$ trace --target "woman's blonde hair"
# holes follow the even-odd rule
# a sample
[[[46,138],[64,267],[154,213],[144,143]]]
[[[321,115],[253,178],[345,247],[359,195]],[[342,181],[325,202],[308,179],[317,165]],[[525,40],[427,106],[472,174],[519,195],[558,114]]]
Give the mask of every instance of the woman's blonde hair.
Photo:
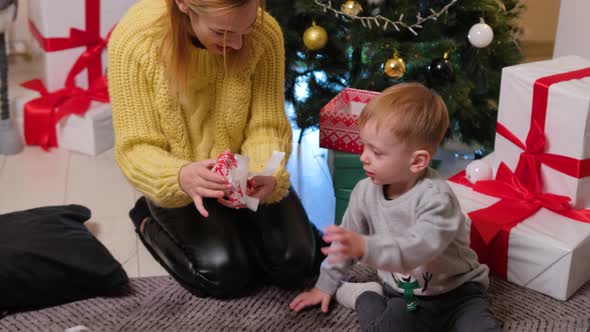
[[[449,117],[446,105],[441,97],[434,91],[418,83],[401,83],[386,89],[379,95],[371,100],[363,109],[359,118],[359,124],[361,128],[371,119],[377,121],[377,128],[384,127],[389,128],[396,138],[413,148],[425,148],[432,152],[436,151],[445,135],[449,125]]]
[[[178,7],[175,0],[166,0],[166,12],[160,19],[157,24],[161,25],[164,32],[164,36],[160,51],[161,57],[164,62],[168,78],[175,92],[183,96],[186,91],[188,84],[188,70],[190,62],[190,48],[192,47],[191,34],[192,30],[191,23],[189,16],[181,11]],[[210,14],[219,14],[242,6],[252,0],[185,0],[188,7],[197,15]],[[239,59],[243,59],[247,57],[248,45],[245,44],[237,55],[229,60],[232,65],[240,63]],[[257,0],[259,7],[264,10],[265,6],[265,0]],[[224,65],[227,57],[224,52]],[[226,36],[224,33],[224,45]]]

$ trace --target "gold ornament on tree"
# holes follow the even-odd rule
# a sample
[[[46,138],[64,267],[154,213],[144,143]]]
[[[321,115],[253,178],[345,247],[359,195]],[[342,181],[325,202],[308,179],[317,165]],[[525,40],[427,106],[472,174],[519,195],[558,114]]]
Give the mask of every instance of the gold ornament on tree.
[[[313,21],[312,26],[306,29],[303,35],[303,40],[305,45],[308,49],[313,51],[318,50],[324,47],[328,40],[328,35],[326,31],[323,27],[316,25],[315,21]]]
[[[356,1],[354,0],[349,0],[345,2],[344,2],[341,7],[341,11],[345,14],[349,16],[356,16],[362,12],[363,10],[362,6]]]
[[[399,57],[397,50],[394,50],[393,57],[387,60],[384,65],[384,72],[388,77],[396,79],[403,77],[406,71],[406,65],[403,59]]]

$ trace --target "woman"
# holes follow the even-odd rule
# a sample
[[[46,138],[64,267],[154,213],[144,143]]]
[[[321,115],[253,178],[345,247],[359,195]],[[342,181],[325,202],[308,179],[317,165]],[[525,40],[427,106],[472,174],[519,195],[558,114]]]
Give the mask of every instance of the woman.
[[[276,21],[261,9],[258,0],[141,0],[126,14],[112,34],[109,46],[109,84],[116,140],[115,157],[124,174],[143,195],[130,213],[142,242],[151,253],[180,284],[198,296],[235,297],[260,280],[283,286],[299,286],[301,281],[316,274],[322,258],[319,252],[320,239],[290,185],[285,165],[291,150],[292,132],[284,110],[283,90],[284,72],[284,50],[282,33]],[[255,213],[233,204],[224,197],[231,186],[224,178],[210,171],[218,155],[227,149],[248,156],[252,174],[260,172],[275,150],[288,153],[274,176],[254,176],[247,194],[259,198],[263,203]]]

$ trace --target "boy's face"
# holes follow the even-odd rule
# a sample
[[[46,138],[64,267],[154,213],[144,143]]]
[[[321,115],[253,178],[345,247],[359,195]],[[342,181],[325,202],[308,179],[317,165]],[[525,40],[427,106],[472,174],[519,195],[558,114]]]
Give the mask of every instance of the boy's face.
[[[364,148],[360,158],[367,176],[377,185],[393,185],[397,187],[403,187],[412,181],[413,175],[410,169],[412,163],[414,151],[408,148],[406,144],[402,143],[390,130],[390,126],[396,124],[382,124],[377,130],[377,120],[371,118],[360,130],[360,138]]]

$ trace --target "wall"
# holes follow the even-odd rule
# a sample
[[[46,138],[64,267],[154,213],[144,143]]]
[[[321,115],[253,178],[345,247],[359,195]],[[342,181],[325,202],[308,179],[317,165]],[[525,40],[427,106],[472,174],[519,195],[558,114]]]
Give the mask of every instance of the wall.
[[[27,15],[28,7],[28,0],[20,0],[19,3],[18,10],[17,19],[13,25],[10,29],[7,34],[8,46],[8,50],[9,54],[15,52],[15,45],[19,48],[17,44],[22,45],[25,49],[18,50],[18,53],[25,52],[27,51],[27,45],[30,45],[32,38],[29,32],[28,27]]]
[[[579,55],[590,59],[590,0],[564,0],[561,5],[559,22],[554,52],[554,56],[573,55]]]
[[[527,7],[521,18],[521,26],[523,29],[522,41],[538,41],[545,42],[547,41],[554,42],[560,6],[560,0],[523,0],[522,3]],[[582,1],[589,1],[587,0],[579,0]]]
[[[525,58],[525,62],[549,59],[552,57],[560,7],[560,0],[521,0],[526,8],[520,19],[520,25],[523,30],[521,37],[521,48]],[[584,2],[589,0],[580,0]]]

